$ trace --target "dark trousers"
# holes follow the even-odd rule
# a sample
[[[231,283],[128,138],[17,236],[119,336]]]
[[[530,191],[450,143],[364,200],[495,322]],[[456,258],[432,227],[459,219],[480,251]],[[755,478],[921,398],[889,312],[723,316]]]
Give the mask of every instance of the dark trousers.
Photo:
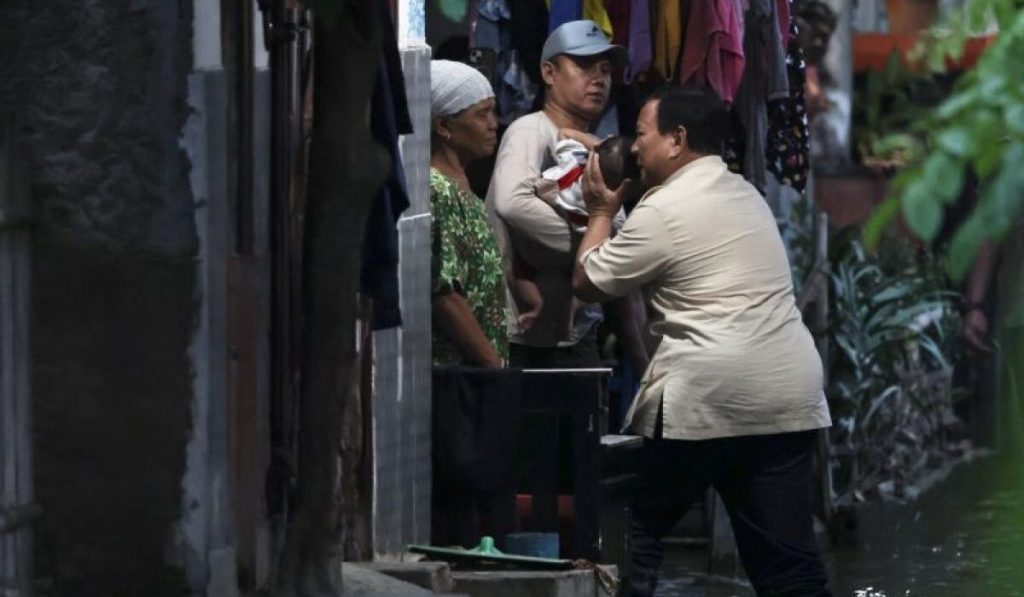
[[[571,447],[568,442],[572,432],[565,423],[557,418],[545,416],[525,416],[523,423],[523,433],[520,457],[522,468],[519,473],[519,486],[529,491],[533,498],[531,531],[557,531],[557,497],[560,491],[560,478],[571,477]],[[563,347],[537,347],[512,343],[510,347],[510,367],[526,369],[554,369],[597,368],[603,366],[598,352],[596,326],[574,345]]]
[[[710,485],[719,493],[729,514],[742,564],[758,596],[787,597],[828,596],[827,577],[814,536],[810,499],[813,450],[817,431],[761,436],[748,436],[700,441],[646,440],[643,452],[640,486],[634,505],[632,562],[626,595],[636,597],[653,595],[663,555],[661,540]]]
[[[574,345],[562,347],[536,347],[514,343],[510,344],[510,357],[509,362],[511,367],[531,369],[599,368],[603,366],[598,352],[596,327],[586,334]]]

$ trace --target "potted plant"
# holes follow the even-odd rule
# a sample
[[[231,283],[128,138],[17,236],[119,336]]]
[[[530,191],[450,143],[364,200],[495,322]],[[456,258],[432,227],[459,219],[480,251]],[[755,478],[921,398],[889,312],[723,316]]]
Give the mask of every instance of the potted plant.
[[[915,161],[922,150],[921,134],[911,126],[922,112],[943,98],[943,86],[933,75],[913,70],[905,65],[901,56],[894,52],[889,58],[884,68],[859,74],[855,82],[851,119],[854,166],[851,171],[818,176],[815,191],[815,200],[837,226],[856,225],[866,220],[874,209],[887,195],[891,178],[906,164]]]
[[[886,10],[889,26],[889,32],[895,34],[904,34],[915,33],[928,28],[934,23],[938,14],[938,0],[886,0]]]

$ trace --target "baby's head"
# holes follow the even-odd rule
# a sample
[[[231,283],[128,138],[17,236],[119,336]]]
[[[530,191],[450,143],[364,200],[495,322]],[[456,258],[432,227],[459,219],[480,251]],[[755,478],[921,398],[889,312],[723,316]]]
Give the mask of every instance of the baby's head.
[[[622,136],[614,136],[606,139],[597,145],[596,149],[599,159],[599,164],[605,183],[610,190],[617,190],[626,179],[631,179],[635,182],[639,180],[640,174],[635,157],[630,151],[634,141],[630,137]]]

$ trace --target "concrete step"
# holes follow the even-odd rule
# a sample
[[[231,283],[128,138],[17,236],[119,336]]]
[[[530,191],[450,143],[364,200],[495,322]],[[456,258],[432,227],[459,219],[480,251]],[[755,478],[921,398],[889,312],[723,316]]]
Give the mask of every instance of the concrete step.
[[[448,564],[444,562],[367,562],[358,564],[359,566],[403,581],[437,593],[450,593],[454,591],[454,581]]]
[[[596,581],[594,572],[590,570],[546,571],[524,571],[452,572],[456,591],[475,597],[609,597]]]
[[[342,563],[342,594],[346,597],[380,596],[395,597],[420,597],[437,595],[437,593],[397,579],[353,563]]]

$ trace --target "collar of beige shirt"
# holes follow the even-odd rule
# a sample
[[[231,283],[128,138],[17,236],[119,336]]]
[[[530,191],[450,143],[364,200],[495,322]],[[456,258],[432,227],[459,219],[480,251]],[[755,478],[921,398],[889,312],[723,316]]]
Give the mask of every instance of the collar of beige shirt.
[[[723,163],[721,157],[716,155],[710,155],[695,159],[680,167],[670,175],[659,185],[654,186],[647,190],[641,198],[640,201],[644,200],[649,196],[661,189],[668,186],[680,178],[688,172],[701,167]]]

